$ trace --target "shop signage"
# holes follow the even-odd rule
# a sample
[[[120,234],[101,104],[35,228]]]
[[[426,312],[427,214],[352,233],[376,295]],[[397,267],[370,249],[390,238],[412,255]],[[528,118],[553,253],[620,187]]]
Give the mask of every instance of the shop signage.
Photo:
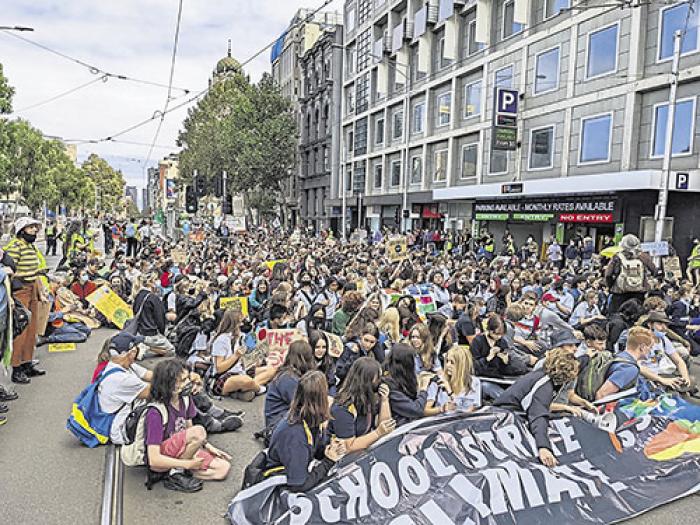
[[[613,224],[613,213],[599,213],[595,214],[587,213],[576,213],[574,214],[561,214],[559,217],[559,221],[563,223],[598,223]]]
[[[523,194],[523,183],[512,183],[510,184],[503,184],[501,187],[501,194]]]
[[[517,129],[515,128],[497,126],[493,128],[493,134],[492,149],[496,150],[513,151],[517,150]]]
[[[615,213],[617,200],[608,198],[607,199],[591,200],[568,200],[534,201],[514,200],[495,202],[478,202],[474,204],[474,209],[475,213],[549,213],[572,214],[598,214]]]
[[[513,219],[516,220],[532,222],[547,222],[554,218],[554,214],[529,214],[515,213],[513,215]]]
[[[477,213],[475,217],[476,221],[506,221],[510,218],[508,213]]]

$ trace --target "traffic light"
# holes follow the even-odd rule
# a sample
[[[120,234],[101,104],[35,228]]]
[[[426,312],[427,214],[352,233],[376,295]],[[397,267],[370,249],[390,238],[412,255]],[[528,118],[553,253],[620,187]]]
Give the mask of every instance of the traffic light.
[[[222,202],[222,211],[224,215],[228,215],[233,213],[231,197],[229,196],[224,196]]]
[[[206,196],[207,192],[207,186],[205,178],[201,176],[197,176],[195,179],[196,197],[200,198]]]
[[[404,219],[408,219],[410,216],[410,211],[408,209],[404,209],[402,213]]]
[[[217,174],[214,178],[214,193],[216,197],[221,197],[223,194],[223,178],[221,174]]]
[[[194,189],[192,186],[188,185],[185,190],[185,207],[187,212],[192,214],[197,213],[198,208],[197,201],[197,197]]]
[[[397,208],[395,212],[395,222],[397,225],[400,224],[400,213],[401,213],[399,208]]]

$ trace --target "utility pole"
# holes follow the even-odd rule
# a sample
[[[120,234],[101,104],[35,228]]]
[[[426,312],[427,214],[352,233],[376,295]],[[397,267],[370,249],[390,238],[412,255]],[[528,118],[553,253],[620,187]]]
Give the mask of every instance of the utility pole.
[[[400,232],[405,235],[408,229],[408,225],[410,218],[405,216],[408,214],[408,191],[411,175],[410,171],[412,168],[409,164],[410,135],[411,131],[410,127],[411,123],[410,114],[411,109],[410,105],[412,73],[410,63],[405,65],[407,71],[405,75],[406,87],[404,101],[404,154],[403,171],[404,175],[403,180],[402,205],[400,227]]]
[[[672,151],[676,110],[677,92],[681,51],[681,44],[682,32],[679,30],[674,33],[674,50],[671,75],[671,80],[666,125],[665,147],[662,168],[661,184],[655,216],[656,220],[655,237],[655,242],[661,242],[663,239],[665,220],[666,219],[672,159],[673,152]]]
[[[347,170],[345,161],[341,165],[341,182],[342,204],[342,236],[343,242],[347,242],[347,193],[346,174]],[[342,158],[345,158],[346,152],[345,137],[345,133],[343,132],[341,143],[341,152]]]
[[[225,204],[227,200],[227,172],[224,170],[222,173],[222,194],[223,198],[222,205],[222,213],[224,220],[226,217],[225,208]]]

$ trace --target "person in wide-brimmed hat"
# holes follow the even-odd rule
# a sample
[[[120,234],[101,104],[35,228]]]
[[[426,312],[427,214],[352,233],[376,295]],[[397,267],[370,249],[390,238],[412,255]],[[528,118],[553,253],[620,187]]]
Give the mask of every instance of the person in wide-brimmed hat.
[[[38,220],[28,217],[21,217],[14,224],[15,235],[5,247],[5,251],[13,260],[16,266],[12,286],[14,297],[21,302],[24,307],[31,312],[31,316],[25,329],[13,340],[12,368],[12,381],[16,383],[25,384],[29,383],[31,377],[44,375],[45,371],[38,369],[33,363],[37,331],[36,320],[38,313],[40,277],[46,270],[46,263],[44,257],[35,245],[36,240],[41,224]]]

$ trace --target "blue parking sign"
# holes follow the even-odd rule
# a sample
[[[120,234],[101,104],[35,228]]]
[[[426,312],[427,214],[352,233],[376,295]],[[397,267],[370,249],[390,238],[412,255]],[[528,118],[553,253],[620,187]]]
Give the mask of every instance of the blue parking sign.
[[[495,88],[495,95],[494,122],[495,126],[517,127],[517,121],[519,94],[517,90],[505,88]]]

